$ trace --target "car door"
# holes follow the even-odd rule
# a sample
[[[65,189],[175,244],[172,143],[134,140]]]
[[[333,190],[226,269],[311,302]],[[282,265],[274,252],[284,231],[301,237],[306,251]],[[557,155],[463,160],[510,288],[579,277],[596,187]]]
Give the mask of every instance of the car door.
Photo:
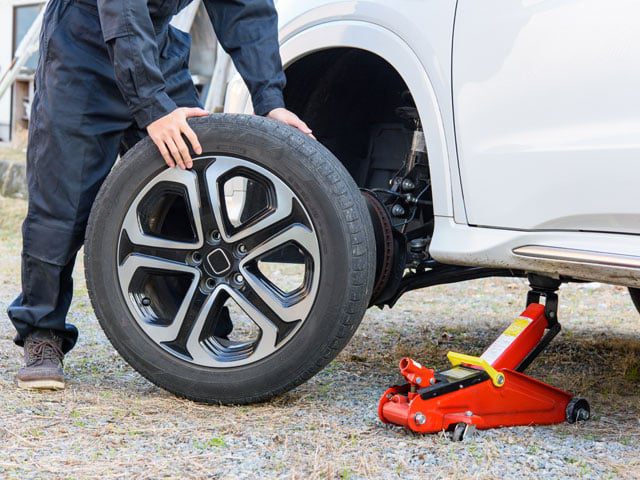
[[[640,27],[640,2],[632,0],[458,0],[453,52],[453,96],[458,154],[467,219],[473,225],[530,230],[581,230],[640,234]]]

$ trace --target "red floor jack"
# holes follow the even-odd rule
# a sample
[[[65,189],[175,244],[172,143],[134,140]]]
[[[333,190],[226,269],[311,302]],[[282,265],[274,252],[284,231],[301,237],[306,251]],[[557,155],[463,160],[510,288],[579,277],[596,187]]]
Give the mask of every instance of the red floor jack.
[[[570,423],[590,419],[590,407],[586,400],[574,397],[568,393],[539,381],[522,373],[560,331],[557,315],[558,298],[555,292],[561,282],[550,278],[531,275],[531,290],[527,296],[527,308],[479,358],[450,351],[447,356],[453,368],[436,372],[408,358],[402,358],[399,369],[408,383],[389,388],[381,398],[378,409],[379,417],[384,423],[397,424],[419,433],[452,432],[452,440],[462,440],[474,430],[508,426],[553,424],[566,421]],[[540,304],[541,296],[545,297],[545,305]]]

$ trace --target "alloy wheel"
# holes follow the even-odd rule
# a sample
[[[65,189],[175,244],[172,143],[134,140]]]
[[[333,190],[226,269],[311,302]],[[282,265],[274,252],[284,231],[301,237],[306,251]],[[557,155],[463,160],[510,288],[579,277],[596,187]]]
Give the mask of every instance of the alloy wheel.
[[[320,248],[313,222],[297,195],[274,173],[245,159],[228,156],[206,156],[195,159],[192,170],[163,169],[150,179],[135,196],[123,218],[117,249],[117,279],[126,304],[137,324],[151,340],[176,357],[199,366],[225,368],[250,364],[271,355],[289,341],[305,321],[311,310],[317,294],[320,275]]]

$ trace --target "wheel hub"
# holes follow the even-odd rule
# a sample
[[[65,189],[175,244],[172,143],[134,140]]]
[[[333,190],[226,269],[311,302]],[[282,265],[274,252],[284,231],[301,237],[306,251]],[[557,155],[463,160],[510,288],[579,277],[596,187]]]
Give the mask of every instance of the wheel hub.
[[[218,247],[212,251],[206,256],[205,269],[211,276],[218,277],[225,275],[231,270],[232,264],[229,259],[229,255],[222,248]]]

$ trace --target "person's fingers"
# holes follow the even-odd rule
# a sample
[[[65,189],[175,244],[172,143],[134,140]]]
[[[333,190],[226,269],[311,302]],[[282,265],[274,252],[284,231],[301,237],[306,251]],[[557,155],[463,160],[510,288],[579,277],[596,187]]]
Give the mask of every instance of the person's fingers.
[[[312,133],[312,131],[305,122],[300,119],[299,117],[295,116],[294,116],[292,125],[300,130],[304,133],[308,135]]]
[[[192,161],[189,150],[182,136],[181,132],[178,132],[174,137],[174,141],[176,145],[181,156],[181,159],[186,168],[192,168]]]
[[[196,134],[187,123],[182,130],[182,132],[187,138],[191,145],[194,152],[198,155],[202,154],[202,149]]]
[[[182,169],[186,169],[179,150],[173,138],[167,138],[166,143],[172,156],[178,167]]]
[[[312,131],[305,122],[300,119],[296,114],[283,108],[277,108],[268,113],[266,117],[279,121],[295,128],[315,139],[312,133]]]
[[[303,133],[309,136],[315,140],[316,140],[316,138],[312,133],[312,131],[305,122],[295,115],[292,115],[293,118],[290,119],[289,125],[290,125],[298,129]]]
[[[166,164],[171,168],[175,168],[175,163],[172,158],[168,150],[163,141],[152,137],[153,141],[159,150]]]
[[[187,119],[188,118],[193,117],[207,116],[211,113],[207,111],[200,108],[185,108],[184,112]]]

